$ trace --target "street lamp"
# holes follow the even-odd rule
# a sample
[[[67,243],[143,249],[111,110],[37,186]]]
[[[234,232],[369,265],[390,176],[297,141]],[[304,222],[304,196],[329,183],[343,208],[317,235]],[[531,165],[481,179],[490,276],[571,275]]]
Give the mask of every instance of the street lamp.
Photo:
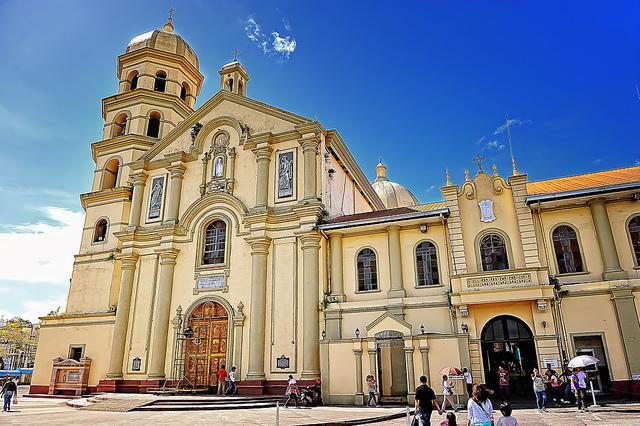
[[[359,338],[360,332],[359,328],[356,328],[355,331],[356,338]]]

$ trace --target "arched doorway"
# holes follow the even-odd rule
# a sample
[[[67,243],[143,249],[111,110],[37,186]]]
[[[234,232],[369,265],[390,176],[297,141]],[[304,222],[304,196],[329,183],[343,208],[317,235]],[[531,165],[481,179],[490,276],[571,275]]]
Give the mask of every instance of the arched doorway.
[[[226,365],[228,336],[228,315],[226,310],[221,304],[211,301],[205,301],[194,308],[186,321],[186,326],[192,330],[192,336],[186,339],[185,356],[185,374],[188,380],[197,388],[217,388],[217,371],[221,365]]]
[[[494,318],[485,325],[481,335],[481,343],[486,383],[493,389],[498,389],[498,381],[497,374],[499,365],[507,369],[510,374],[510,393],[515,396],[522,396],[532,394],[532,388],[530,374],[537,364],[535,344],[531,330],[522,320],[512,316],[505,315]]]
[[[404,352],[404,337],[403,333],[397,331],[387,330],[375,334],[376,343],[380,398],[381,402],[394,403],[405,401],[408,392],[407,383],[406,363]]]

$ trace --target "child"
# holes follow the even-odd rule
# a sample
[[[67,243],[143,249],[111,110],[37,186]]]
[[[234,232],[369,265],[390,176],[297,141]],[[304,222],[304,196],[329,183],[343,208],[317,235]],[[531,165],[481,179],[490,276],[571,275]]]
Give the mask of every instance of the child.
[[[451,412],[448,412],[445,419],[440,422],[440,426],[457,426],[457,422],[455,413]]]
[[[504,403],[500,405],[500,410],[503,416],[497,422],[496,426],[517,426],[518,424],[517,420],[511,416],[512,412],[512,408],[509,403]]]

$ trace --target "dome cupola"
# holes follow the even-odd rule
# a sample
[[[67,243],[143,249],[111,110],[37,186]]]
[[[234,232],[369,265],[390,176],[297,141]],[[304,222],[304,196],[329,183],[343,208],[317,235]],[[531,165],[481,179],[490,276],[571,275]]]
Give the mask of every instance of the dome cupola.
[[[397,183],[389,181],[387,174],[387,169],[381,158],[376,168],[376,178],[372,184],[372,186],[384,204],[386,208],[409,207],[419,204],[417,198],[407,189],[403,186]]]

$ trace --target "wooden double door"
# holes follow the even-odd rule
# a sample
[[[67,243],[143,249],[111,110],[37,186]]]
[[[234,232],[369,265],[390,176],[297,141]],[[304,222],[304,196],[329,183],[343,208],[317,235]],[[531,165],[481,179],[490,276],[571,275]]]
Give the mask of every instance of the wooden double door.
[[[185,369],[187,378],[196,388],[217,388],[217,371],[222,365],[226,365],[228,332],[228,319],[226,309],[221,305],[214,302],[205,302],[194,309],[187,322],[193,333],[192,337],[187,338],[185,352]],[[227,370],[231,367],[227,366]]]

